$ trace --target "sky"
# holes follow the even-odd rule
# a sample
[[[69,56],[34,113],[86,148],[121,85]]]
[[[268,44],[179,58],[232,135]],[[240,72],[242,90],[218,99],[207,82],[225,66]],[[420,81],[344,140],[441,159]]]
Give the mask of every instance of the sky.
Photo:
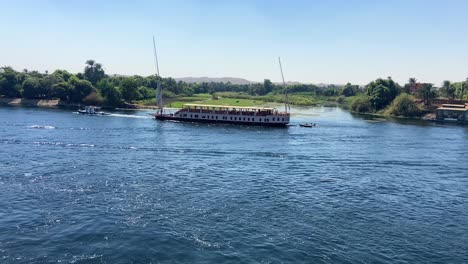
[[[464,0],[310,0],[306,1],[244,0],[231,1],[199,0],[147,1],[29,0],[0,0],[0,66],[11,66],[17,70],[27,69],[40,71],[62,69],[75,73],[82,71],[86,60],[93,59],[102,64],[107,74],[141,75],[146,76],[155,73],[152,36],[156,37],[161,77],[237,77],[255,81],[271,80],[277,82],[281,80],[277,56],[281,56],[286,81],[295,81],[307,83],[366,84],[375,79],[391,77],[402,85],[411,77],[438,85],[444,80],[458,81],[468,79],[468,1]]]

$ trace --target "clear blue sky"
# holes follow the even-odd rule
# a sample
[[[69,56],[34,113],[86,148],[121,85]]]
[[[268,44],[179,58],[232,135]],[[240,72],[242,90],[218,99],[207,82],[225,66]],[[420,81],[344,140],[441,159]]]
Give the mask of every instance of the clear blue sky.
[[[31,69],[52,71],[58,68],[74,72],[82,71],[86,59],[94,59],[103,64],[107,73],[150,75],[154,73],[152,35],[156,35],[160,61],[161,75],[175,77],[201,76],[220,77],[239,77],[257,81],[268,78],[274,81],[281,80],[276,57],[282,56],[286,80],[316,83],[354,83],[365,84],[376,78],[391,76],[401,84],[411,77],[415,77],[419,80],[439,84],[446,79],[454,81],[463,80],[468,77],[468,0],[398,0],[378,1],[374,0],[272,1],[178,1],[58,1],[39,0],[35,1],[0,1],[0,65],[9,65],[18,70]]]

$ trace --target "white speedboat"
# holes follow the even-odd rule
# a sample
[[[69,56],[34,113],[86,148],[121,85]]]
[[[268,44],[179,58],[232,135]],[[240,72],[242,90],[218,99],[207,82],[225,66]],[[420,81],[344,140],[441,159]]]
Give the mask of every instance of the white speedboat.
[[[100,107],[92,106],[85,106],[85,109],[82,109],[78,110],[78,114],[96,115],[109,115],[111,114],[100,111]]]

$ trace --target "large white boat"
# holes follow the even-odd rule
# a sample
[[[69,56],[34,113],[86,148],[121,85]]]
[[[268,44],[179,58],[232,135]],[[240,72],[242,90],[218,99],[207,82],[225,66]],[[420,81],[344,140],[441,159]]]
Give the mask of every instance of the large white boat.
[[[170,120],[191,122],[212,123],[226,123],[246,125],[254,125],[279,127],[286,126],[289,122],[290,118],[290,114],[286,112],[279,112],[276,108],[262,107],[249,107],[227,106],[215,105],[193,104],[185,104],[183,108],[171,114],[156,113],[155,118],[159,120]]]
[[[260,107],[250,107],[228,106],[215,105],[195,104],[185,104],[183,108],[173,113],[165,113],[162,98],[162,88],[159,80],[157,86],[156,101],[158,110],[154,115],[155,119],[160,120],[167,120],[191,122],[210,123],[223,123],[247,125],[272,126],[277,127],[285,127],[289,122],[290,118],[288,98],[280,58],[278,58],[284,87],[285,103],[285,112],[279,112],[276,108]],[[153,36],[153,38],[156,72],[158,77],[160,77],[155,41]]]

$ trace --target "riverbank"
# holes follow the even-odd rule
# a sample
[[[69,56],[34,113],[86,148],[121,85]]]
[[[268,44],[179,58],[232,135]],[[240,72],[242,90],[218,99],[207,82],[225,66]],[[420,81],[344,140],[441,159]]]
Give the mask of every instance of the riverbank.
[[[216,105],[243,106],[262,106],[274,104],[284,104],[284,95],[280,94],[259,96],[254,96],[243,93],[227,92],[220,92],[213,95],[204,93],[198,94],[194,94],[191,96],[178,96],[163,99],[165,107],[182,108],[184,104],[190,103]],[[349,109],[352,98],[350,97],[336,96],[318,96],[308,93],[294,93],[289,95],[289,104],[297,106],[316,106],[320,105],[329,106],[339,106],[346,109]],[[140,108],[150,108],[155,107],[156,103],[154,98],[144,100],[140,100],[135,102]]]
[[[58,107],[69,108],[78,108],[83,107],[84,104],[66,102],[59,99],[37,99],[15,98],[6,98],[2,97],[0,100],[0,105],[20,106],[37,107],[41,107],[54,108]],[[125,103],[123,108],[131,109],[146,108],[153,108],[155,107],[139,107],[139,105]],[[102,106],[102,108],[107,109],[113,109],[116,107],[106,106]]]
[[[190,97],[170,98],[166,99],[166,107],[171,108],[180,108],[187,103],[193,103],[217,105],[242,106],[271,106],[271,104],[279,104],[274,102],[268,102],[260,100],[247,99],[243,98],[214,98],[208,94],[200,94]],[[321,98],[320,103],[314,104],[314,106],[320,105],[334,107],[339,107],[346,110],[349,110],[352,114],[357,115],[381,118],[409,119],[435,122],[435,113],[428,113],[420,117],[414,117],[394,116],[382,113],[362,113],[353,111],[349,108],[353,97],[347,97],[342,100],[337,100],[333,98]],[[59,99],[49,99],[51,100],[39,99],[11,98],[0,98],[0,105],[39,107],[53,108],[57,107],[70,108],[79,108],[81,104],[63,102]],[[142,101],[136,102],[136,104],[126,104],[130,107],[125,107],[121,109],[156,109],[156,106],[152,100]]]
[[[62,104],[59,99],[52,99],[48,100],[36,99],[15,98],[0,98],[0,104],[5,105],[16,105],[27,106],[48,107],[56,107],[64,105]]]

